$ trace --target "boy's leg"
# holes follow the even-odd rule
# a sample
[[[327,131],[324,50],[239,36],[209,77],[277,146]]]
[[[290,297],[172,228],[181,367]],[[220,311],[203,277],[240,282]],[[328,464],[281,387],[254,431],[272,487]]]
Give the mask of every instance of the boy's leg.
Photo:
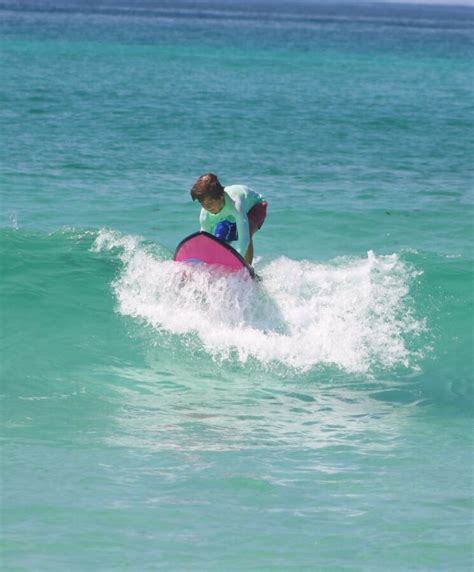
[[[244,258],[246,262],[250,265],[252,264],[254,252],[253,245],[253,240],[251,239],[246,253]]]

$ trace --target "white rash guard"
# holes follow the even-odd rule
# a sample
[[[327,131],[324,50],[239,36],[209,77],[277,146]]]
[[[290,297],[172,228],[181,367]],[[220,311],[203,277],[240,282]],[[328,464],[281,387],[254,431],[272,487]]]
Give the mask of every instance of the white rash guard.
[[[224,206],[218,213],[213,214],[203,208],[201,209],[200,218],[200,222],[201,230],[213,234],[216,226],[221,221],[226,220],[237,225],[237,240],[231,244],[243,257],[246,254],[250,241],[249,223],[247,214],[251,208],[264,201],[263,196],[244,185],[231,185],[224,188]]]

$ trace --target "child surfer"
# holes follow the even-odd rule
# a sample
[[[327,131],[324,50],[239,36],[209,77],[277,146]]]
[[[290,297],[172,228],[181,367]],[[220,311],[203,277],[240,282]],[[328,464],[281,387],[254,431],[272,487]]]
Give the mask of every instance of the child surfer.
[[[246,262],[251,266],[253,259],[253,234],[262,227],[266,215],[267,203],[261,195],[244,185],[233,185],[222,187],[216,175],[209,173],[201,176],[197,179],[191,190],[191,196],[193,201],[197,199],[201,205],[200,222],[201,230],[210,233],[220,240],[228,243],[243,256]]]

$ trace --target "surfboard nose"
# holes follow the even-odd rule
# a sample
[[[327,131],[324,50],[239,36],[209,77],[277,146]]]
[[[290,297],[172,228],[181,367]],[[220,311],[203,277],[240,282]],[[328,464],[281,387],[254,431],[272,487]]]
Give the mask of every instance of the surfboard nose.
[[[249,266],[240,254],[228,244],[220,241],[212,235],[204,231],[200,231],[187,237],[180,242],[175,251],[174,260],[180,262],[200,262],[212,265],[218,265],[225,268],[230,271],[234,272],[246,268],[253,278],[255,274],[253,268]]]

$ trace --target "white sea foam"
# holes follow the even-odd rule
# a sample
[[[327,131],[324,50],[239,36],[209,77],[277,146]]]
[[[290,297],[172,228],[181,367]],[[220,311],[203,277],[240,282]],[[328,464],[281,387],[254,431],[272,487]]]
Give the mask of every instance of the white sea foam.
[[[375,367],[414,366],[407,340],[422,329],[422,322],[416,319],[410,308],[409,287],[416,272],[397,255],[377,256],[370,250],[365,258],[343,258],[323,264],[280,257],[266,264],[261,261],[258,272],[264,280],[257,284],[244,274],[228,274],[199,267],[188,269],[182,264],[160,258],[145,247],[138,237],[120,235],[111,231],[100,231],[93,248],[97,251],[117,249],[124,265],[123,270],[113,285],[121,313],[143,319],[154,328],[178,334],[195,334],[206,351],[217,359],[236,358],[243,362],[252,357],[264,363],[280,362],[305,371],[319,364],[333,364],[350,372],[368,372]]]

